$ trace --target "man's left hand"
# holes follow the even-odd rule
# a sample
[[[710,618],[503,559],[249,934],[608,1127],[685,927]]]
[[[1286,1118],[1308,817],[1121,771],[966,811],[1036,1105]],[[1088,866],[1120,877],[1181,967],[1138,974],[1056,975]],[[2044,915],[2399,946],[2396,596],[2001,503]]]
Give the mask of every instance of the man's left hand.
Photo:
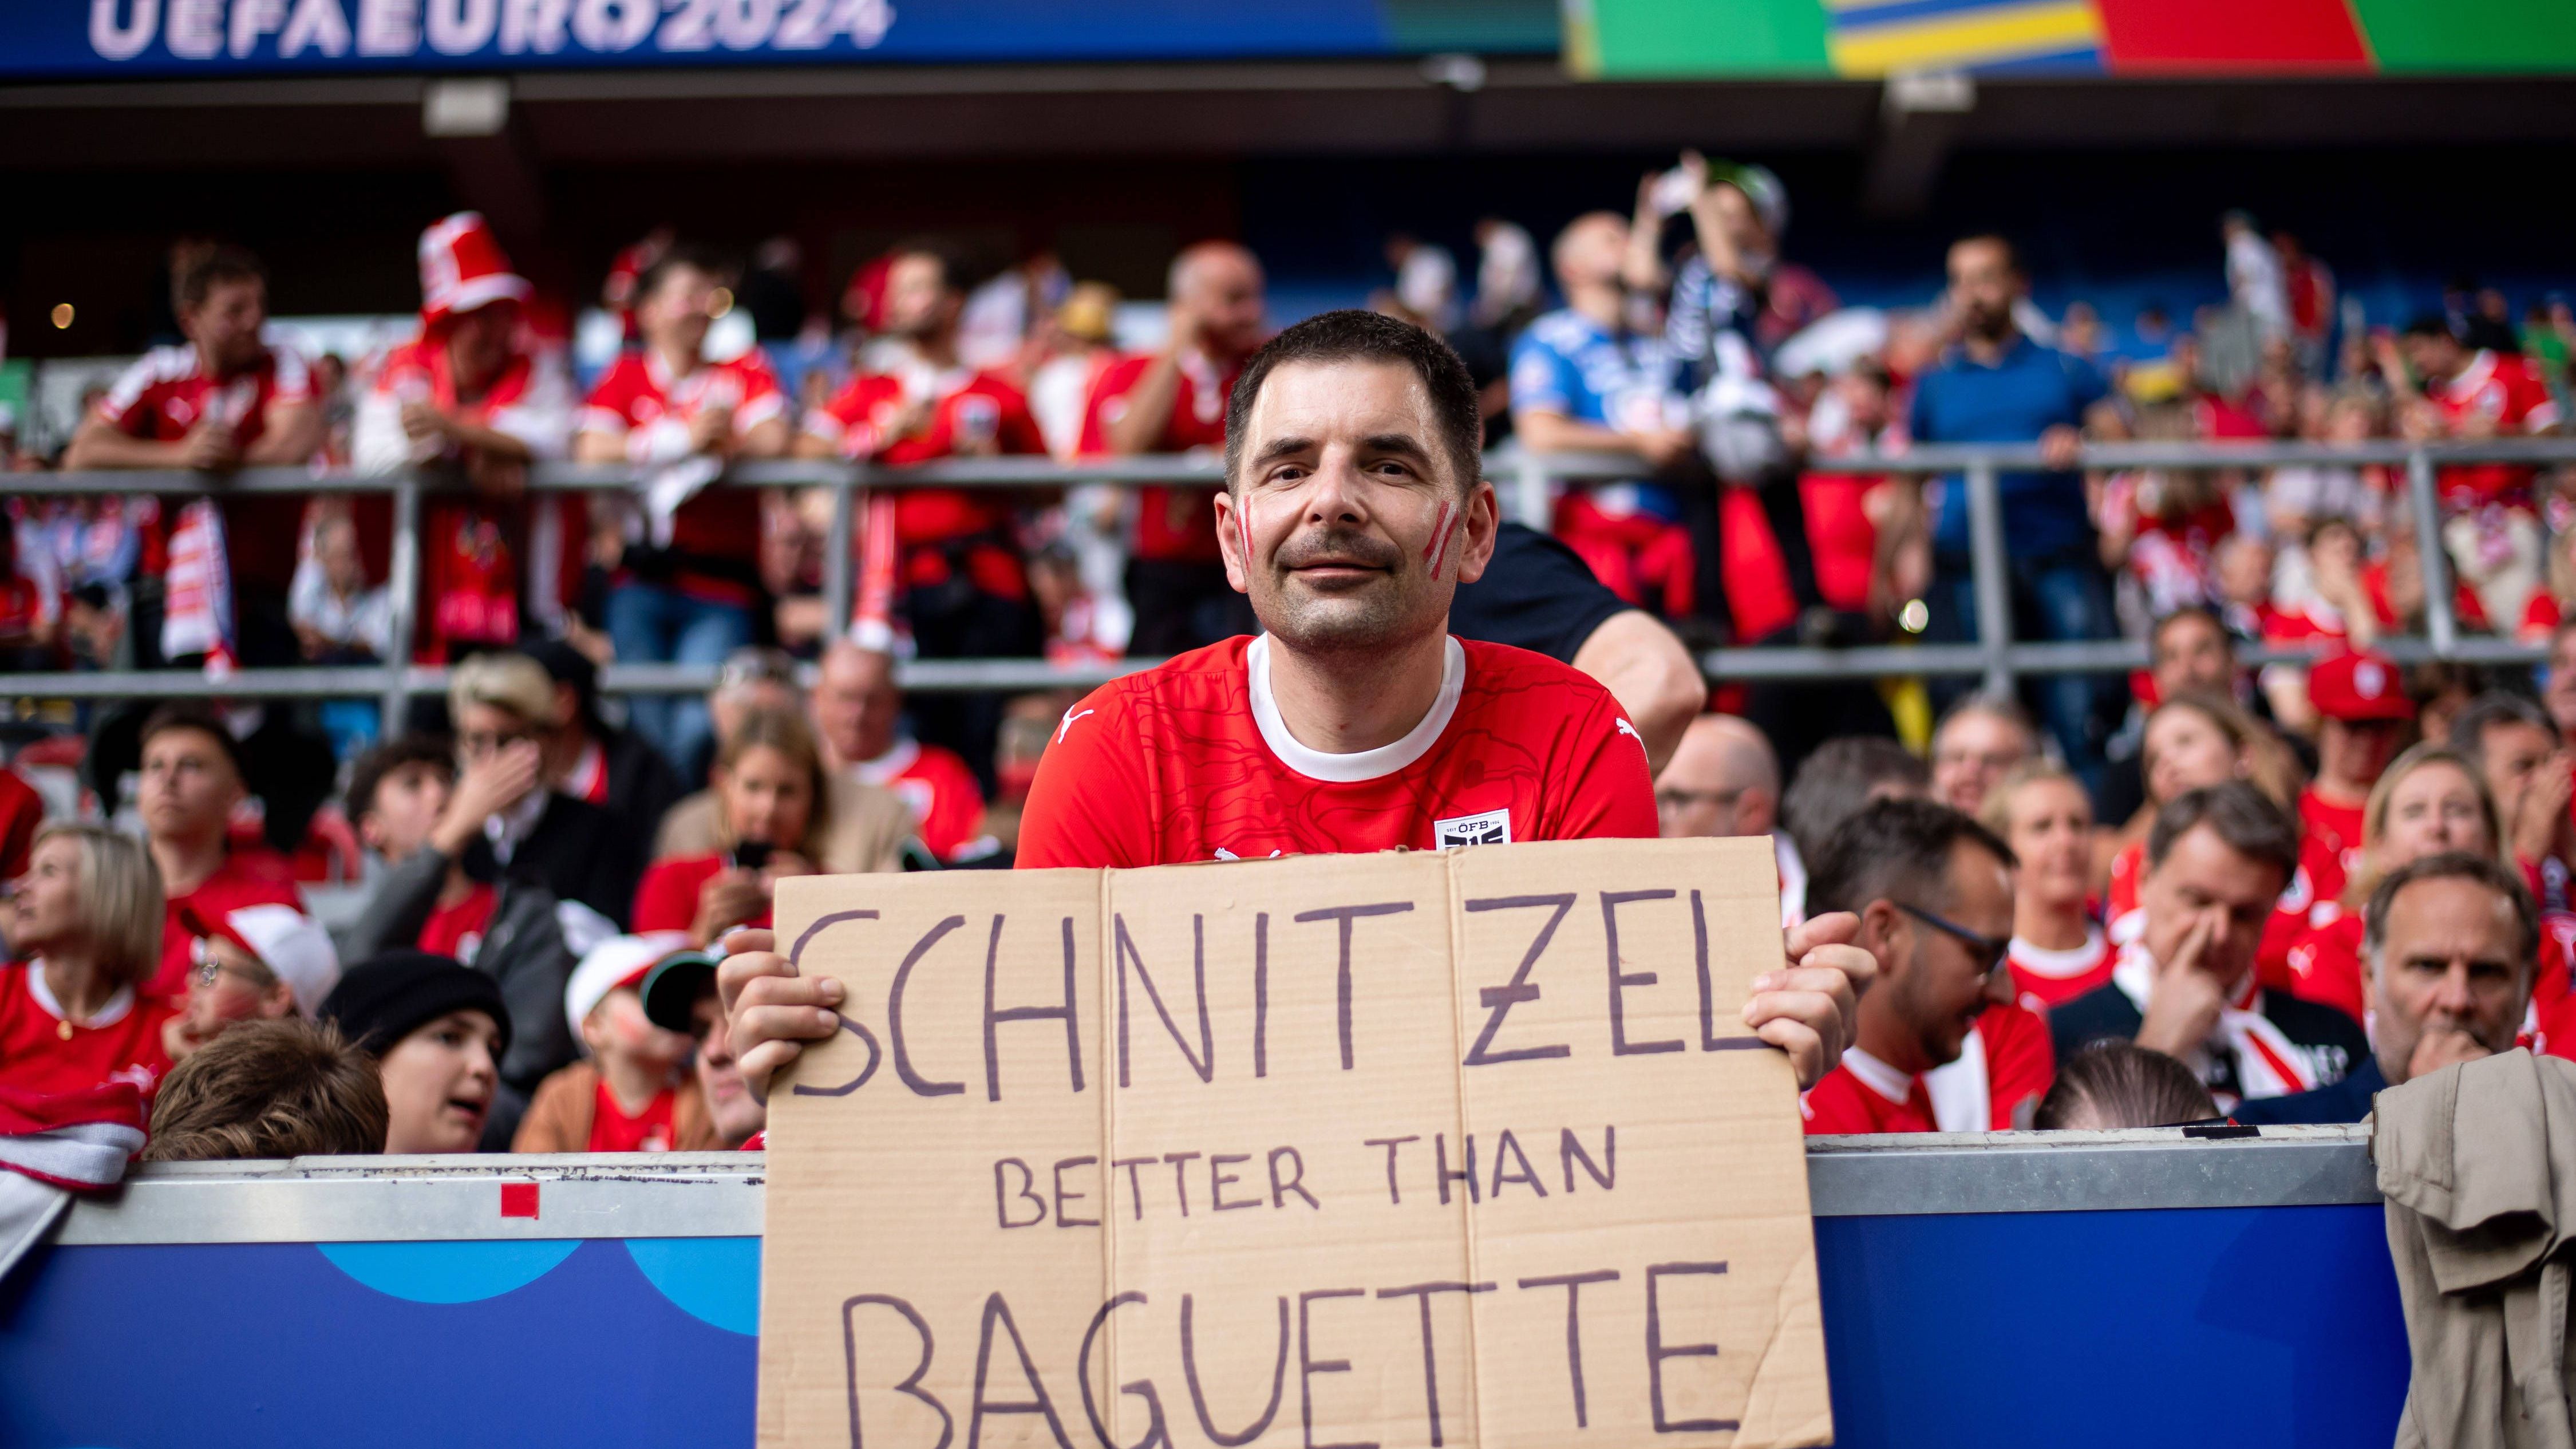
[[[2075,467],[2080,459],[2083,437],[2082,431],[2072,426],[2061,424],[2046,429],[2037,440],[2044,465],[2053,471],[2067,471]]]
[[[1789,1053],[1802,1092],[1832,1070],[1854,1035],[1856,1000],[1876,974],[1876,959],[1865,949],[1853,944],[1861,924],[1856,914],[1839,912],[1818,916],[1785,933],[1784,969],[1757,977],[1742,1017],[1762,1040]]]

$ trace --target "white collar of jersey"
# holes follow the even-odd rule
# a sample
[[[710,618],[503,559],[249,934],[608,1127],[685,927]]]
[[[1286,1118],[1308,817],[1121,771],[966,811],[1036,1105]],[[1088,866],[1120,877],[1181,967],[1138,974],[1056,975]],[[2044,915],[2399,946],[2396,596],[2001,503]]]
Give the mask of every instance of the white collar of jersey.
[[[68,1020],[67,1014],[47,982],[42,958],[32,958],[26,963],[28,993],[39,1009],[58,1020]],[[129,985],[121,988],[100,1011],[73,1025],[94,1029],[109,1027],[121,1021],[131,1009],[136,999],[135,989]]]
[[[1840,1061],[1861,1084],[1888,1101],[1901,1104],[1907,1101],[1911,1093],[1912,1079],[1894,1066],[1855,1046],[1845,1048]]]
[[[851,768],[861,783],[872,786],[881,786],[910,769],[920,756],[920,746],[916,740],[906,737],[899,739],[882,755],[872,760],[859,762]]]
[[[1271,688],[1269,639],[1266,633],[1256,636],[1245,652],[1251,711],[1265,743],[1281,762],[1309,778],[1330,783],[1354,783],[1380,778],[1406,768],[1426,754],[1448,727],[1463,689],[1465,665],[1463,648],[1453,636],[1445,640],[1442,683],[1430,710],[1408,733],[1388,745],[1360,752],[1333,754],[1312,749],[1296,741],[1281,717]]]
[[[2035,975],[2052,980],[2068,979],[2082,974],[2100,962],[2105,939],[2100,928],[2088,926],[2085,942],[2076,948],[2056,949],[2036,947],[2016,935],[2011,942],[2010,958],[2013,964]]]

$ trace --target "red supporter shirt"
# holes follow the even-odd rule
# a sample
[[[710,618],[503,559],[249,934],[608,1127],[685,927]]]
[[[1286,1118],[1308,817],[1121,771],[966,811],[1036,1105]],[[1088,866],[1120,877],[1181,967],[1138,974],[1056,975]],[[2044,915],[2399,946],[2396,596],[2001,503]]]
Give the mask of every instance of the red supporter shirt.
[[[61,598],[22,573],[0,581],[0,645],[22,646],[31,643],[38,632],[60,616]],[[0,560],[1,567],[9,561]]]
[[[44,803],[38,792],[13,770],[0,766],[0,881],[13,881],[26,872],[34,838],[43,825]]]
[[[709,880],[726,868],[726,856],[717,853],[660,860],[649,866],[639,883],[632,915],[632,930],[637,933],[666,930],[688,931],[694,924],[701,891]],[[765,910],[744,924],[766,930],[771,925],[771,914]]]
[[[2309,931],[2287,952],[2288,990],[2300,999],[2337,1008],[2360,1022],[2365,1016],[2361,970],[2365,921],[2359,914],[2342,914]]]
[[[1044,455],[1045,441],[1021,390],[998,374],[954,369],[908,387],[906,378],[888,374],[857,375],[824,409],[807,417],[805,432],[834,443],[843,456],[901,465],[981,452],[986,439],[1006,455]],[[896,495],[897,540],[908,547],[1006,529],[1012,513],[999,492],[949,489],[901,489]],[[935,399],[924,427],[901,437],[889,435],[913,397],[925,393]]]
[[[2040,1014],[2022,1007],[1999,1005],[1987,1007],[1963,1042],[1960,1058],[1933,1071],[1910,1078],[1859,1048],[1846,1049],[1841,1064],[1799,1099],[1808,1135],[1902,1132],[1978,1132],[2027,1128],[2038,1103],[2054,1081],[2054,1055],[2048,1028]]]
[[[1138,488],[1139,515],[1133,552],[1137,558],[1165,561],[1216,563],[1222,559],[1216,541],[1211,489],[1146,485]],[[1170,418],[1153,451],[1172,453],[1224,446],[1227,403],[1242,366],[1238,363],[1221,374],[1210,360],[1193,353],[1182,355]],[[1123,358],[1104,369],[1091,389],[1080,437],[1079,452],[1086,457],[1107,453],[1106,426],[1124,415],[1128,396],[1156,358],[1148,354]]]
[[[491,885],[477,883],[456,905],[434,907],[424,924],[417,943],[420,950],[470,963],[478,949],[495,907],[496,893]]]
[[[305,909],[288,859],[264,847],[234,848],[215,871],[192,892],[166,900],[161,966],[145,989],[147,996],[177,1000],[187,996],[191,935],[182,921],[182,911],[192,907],[201,920],[212,922],[226,918],[232,911],[252,905],[279,904]]]
[[[509,644],[520,636],[517,569],[508,537],[514,531],[524,535],[525,504],[504,509],[485,499],[431,496],[424,504],[421,596],[427,607],[415,656],[428,663],[445,661],[448,644]],[[427,401],[465,422],[521,439],[541,461],[561,453],[574,401],[560,368],[522,346],[515,348],[497,379],[473,402],[459,400],[445,347],[417,337],[388,353],[376,379],[375,393],[392,402]]]
[[[625,435],[631,457],[665,461],[686,455],[683,440],[692,421],[706,407],[731,404],[736,438],[787,412],[788,399],[759,351],[754,349],[731,361],[703,365],[684,378],[674,378],[657,355],[645,350],[624,352],[598,381],[579,414],[582,430]],[[680,504],[673,518],[670,549],[683,557],[706,561],[725,569],[723,576],[682,568],[679,583],[684,590],[734,603],[752,596],[744,581],[753,576],[761,534],[757,490],[709,485]]]
[[[2542,944],[2539,967],[2524,1029],[2534,1051],[2576,1059],[2576,979],[2571,979],[2571,960],[2576,960],[2576,914],[2555,910],[2542,915]]]
[[[603,1076],[596,1087],[594,1119],[585,1150],[592,1152],[665,1152],[673,1150],[676,1137],[674,1123],[676,1092],[666,1086],[638,1115],[627,1116]]]
[[[2455,437],[2463,432],[2463,423],[2473,417],[2490,421],[2498,438],[2543,432],[2557,424],[2560,412],[2544,380],[2523,357],[2480,350],[2455,379],[2430,391],[2429,399],[2442,414],[2448,431]],[[2444,467],[2437,478],[2446,509],[2459,509],[2500,502],[2528,504],[2533,471],[2529,465],[2481,463]]]
[[[1442,688],[1429,714],[1402,740],[1358,755],[1326,755],[1299,745],[1281,720],[1269,690],[1268,635],[1226,640],[1105,685],[1066,711],[1040,764],[1022,820],[1019,867],[1131,867],[1204,860],[1587,838],[1652,838],[1658,826],[1643,743],[1608,692],[1585,675],[1540,654],[1478,641],[1448,640]]]
[[[944,748],[903,739],[878,760],[860,763],[852,771],[862,783],[893,791],[913,813],[922,843],[944,860],[974,840],[986,805],[979,785],[963,758]]]
[[[230,422],[237,444],[246,451],[263,436],[271,407],[314,402],[316,397],[307,360],[292,347],[271,343],[251,367],[222,380],[204,372],[193,344],[156,347],[128,367],[96,405],[97,415],[122,433],[150,442],[180,441],[210,413]],[[285,588],[295,570],[300,496],[270,493],[227,496],[222,499],[230,569],[235,576]]]
[[[2082,946],[2057,951],[2032,945],[2017,936],[2010,943],[2007,962],[2014,984],[2016,1002],[2025,1009],[2040,1013],[2108,983],[2117,955],[2104,930],[2092,928]]]
[[[2144,916],[2139,901],[2139,892],[2144,870],[2144,840],[2136,840],[2122,847],[2113,857],[2105,900],[2106,937],[2113,949],[2137,938],[2143,932]]]
[[[2278,901],[2257,948],[2257,979],[2265,988],[2297,994],[2291,963],[2291,951],[2312,932],[2338,919],[2343,913],[2341,899],[2347,884],[2346,855],[2327,837],[2312,830],[2302,839],[2300,864]]]
[[[163,1044],[162,1029],[176,1009],[159,998],[126,988],[85,1025],[66,1021],[62,1007],[44,981],[40,962],[28,961],[0,966],[0,1084],[33,1093],[56,1094],[80,1091],[114,1081],[131,1082],[143,1094],[147,1116],[152,1095],[171,1064]]]

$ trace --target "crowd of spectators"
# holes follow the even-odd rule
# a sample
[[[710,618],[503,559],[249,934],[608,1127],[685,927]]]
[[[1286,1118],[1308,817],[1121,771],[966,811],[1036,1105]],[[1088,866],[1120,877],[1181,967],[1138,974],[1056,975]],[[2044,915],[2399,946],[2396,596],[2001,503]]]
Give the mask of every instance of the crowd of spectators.
[[[2425,571],[2401,482],[2376,465],[2081,471],[2084,440],[2485,439],[2555,430],[2575,325],[2562,306],[2516,334],[2500,297],[2469,292],[2393,334],[2356,325],[2323,264],[2240,213],[2221,222],[2230,305],[2120,350],[2088,306],[2042,316],[2009,239],[1960,239],[1936,305],[1896,315],[1848,307],[1784,254],[1789,199],[1769,171],[1690,156],[1641,182],[1634,212],[1579,216],[1546,247],[1507,221],[1481,225],[1472,296],[1448,252],[1398,237],[1383,309],[1449,335],[1480,387],[1489,443],[1625,460],[1560,491],[1547,532],[1505,526],[1486,579],[1459,592],[1453,630],[1548,651],[1611,688],[1648,745],[1665,834],[1771,836],[1787,922],[1848,909],[1882,967],[1843,1065],[1804,1097],[1811,1131],[1950,1130],[2177,1120],[2353,1120],[2374,1088],[2483,1051],[2567,1048],[2576,680],[2560,470],[2499,463],[2444,467],[2438,521],[2461,627],[2555,645],[2549,671],[2400,670],[2373,646],[2421,623]],[[1267,329],[1262,267],[1233,243],[1200,243],[1172,262],[1162,345],[1112,347],[1116,295],[1039,257],[988,279],[938,240],[902,243],[852,279],[844,336],[818,347],[773,248],[743,271],[658,233],[621,256],[606,289],[629,343],[586,387],[574,382],[561,318],[467,212],[423,232],[419,335],[336,376],[269,332],[260,264],[230,247],[191,252],[174,286],[182,343],[151,351],[96,400],[57,461],[64,469],[437,468],[455,483],[425,497],[411,647],[449,679],[393,730],[305,709],[142,704],[82,718],[78,825],[0,769],[0,874],[18,883],[1,924],[0,1082],[45,1091],[121,1079],[159,1093],[187,1150],[645,1150],[739,1145],[759,1129],[711,993],[727,933],[767,927],[774,882],[801,873],[1007,866],[1020,804],[1068,694],[903,696],[899,659],[1161,656],[1250,630],[1202,490],[1173,486],[874,490],[856,521],[852,615],[823,612],[828,491],[727,485],[733,461],[1169,454],[1224,446],[1228,392]],[[0,649],[13,667],[263,666],[381,661],[396,641],[384,493],[12,496],[0,514]],[[1964,481],[1852,472],[1836,459],[1921,443],[2036,443],[2048,467],[1999,478],[2017,638],[2146,638],[2152,666],[2130,682],[2067,673],[2005,698],[1904,681],[1756,687],[1701,678],[1685,646],[1971,638],[1975,614]],[[715,665],[711,693],[601,697],[606,662]],[[365,887],[326,932],[305,893],[332,841]],[[558,459],[626,469],[631,486],[582,494],[530,489],[529,467]],[[711,325],[735,306],[766,312],[754,345],[712,356]],[[2252,642],[2310,648],[2312,665],[2238,666]]]

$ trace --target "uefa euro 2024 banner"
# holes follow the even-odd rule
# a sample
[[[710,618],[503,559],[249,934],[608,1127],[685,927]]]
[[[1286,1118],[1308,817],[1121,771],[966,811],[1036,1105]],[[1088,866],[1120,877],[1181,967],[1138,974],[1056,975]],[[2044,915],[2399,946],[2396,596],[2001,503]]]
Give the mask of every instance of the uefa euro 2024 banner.
[[[857,61],[971,62],[975,61],[1385,55],[1414,51],[1420,0],[888,0],[0,0],[0,75],[14,78],[541,70],[573,67]]]

